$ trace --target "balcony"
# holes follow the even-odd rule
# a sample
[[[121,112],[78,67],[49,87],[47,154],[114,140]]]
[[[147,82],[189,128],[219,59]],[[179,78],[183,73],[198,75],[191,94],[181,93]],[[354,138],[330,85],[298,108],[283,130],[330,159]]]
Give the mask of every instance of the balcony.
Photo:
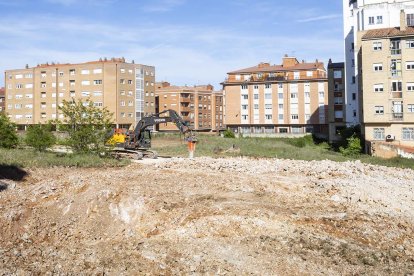
[[[401,99],[403,95],[402,91],[398,92],[391,92],[391,98],[396,99]]]
[[[181,97],[180,100],[181,103],[190,103],[191,101],[190,97]]]
[[[400,70],[391,70],[391,76],[394,77],[401,77],[402,75],[402,71]]]
[[[392,114],[391,112],[391,121],[403,121],[403,113],[397,113],[393,112]]]

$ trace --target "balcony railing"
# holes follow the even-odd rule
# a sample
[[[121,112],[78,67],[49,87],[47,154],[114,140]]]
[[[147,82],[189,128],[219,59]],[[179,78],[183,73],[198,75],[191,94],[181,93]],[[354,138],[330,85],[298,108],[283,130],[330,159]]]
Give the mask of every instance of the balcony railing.
[[[401,53],[401,49],[391,49],[391,55],[400,55]]]
[[[399,92],[391,92],[391,97],[394,98],[398,98],[398,99],[402,98],[403,94],[400,90]]]
[[[403,121],[403,113],[391,113],[391,120],[394,121]]]
[[[391,75],[394,77],[398,77],[402,75],[402,71],[400,70],[391,70]]]

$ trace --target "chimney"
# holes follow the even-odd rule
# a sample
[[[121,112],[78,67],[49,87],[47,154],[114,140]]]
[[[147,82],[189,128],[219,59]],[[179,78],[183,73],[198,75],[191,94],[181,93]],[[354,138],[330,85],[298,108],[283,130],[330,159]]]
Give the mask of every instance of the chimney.
[[[404,10],[401,10],[400,13],[400,29],[401,31],[405,31],[407,28],[406,16]]]

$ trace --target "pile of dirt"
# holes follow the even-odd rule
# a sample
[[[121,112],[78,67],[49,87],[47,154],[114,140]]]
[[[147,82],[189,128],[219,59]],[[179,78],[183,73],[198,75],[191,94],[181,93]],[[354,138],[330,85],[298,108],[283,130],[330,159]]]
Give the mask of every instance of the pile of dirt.
[[[270,159],[231,158],[225,159],[197,158],[192,160],[175,159],[133,164],[125,168],[99,169],[52,168],[30,170],[23,181],[8,179],[1,180],[6,188],[0,191],[0,274],[106,274],[117,275],[152,274],[224,274],[337,275],[350,274],[401,275],[414,273],[414,171],[368,165],[359,162],[305,161]]]

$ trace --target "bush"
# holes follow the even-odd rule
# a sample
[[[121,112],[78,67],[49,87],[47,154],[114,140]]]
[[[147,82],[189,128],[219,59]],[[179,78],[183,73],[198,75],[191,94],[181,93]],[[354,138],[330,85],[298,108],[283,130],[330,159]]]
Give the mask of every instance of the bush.
[[[285,142],[286,141],[289,144],[296,147],[302,148],[306,146],[307,145],[312,145],[314,144],[313,140],[312,135],[306,135],[306,136],[298,138],[286,138]]]
[[[37,125],[33,125],[29,127],[26,134],[25,143],[29,146],[33,147],[34,148],[38,151],[44,151],[49,147],[55,144],[56,142],[56,138],[51,131],[51,124],[46,125],[42,125],[41,124]]]
[[[8,115],[7,117],[5,113],[0,113],[0,147],[7,148],[12,148],[17,146],[18,144],[18,137],[16,133],[16,125],[9,120]]]
[[[354,135],[347,139],[347,143],[348,142],[346,147],[340,147],[339,150],[343,156],[356,156],[360,154],[362,150],[361,141],[356,135]]]
[[[109,139],[112,122],[112,113],[109,112],[106,107],[103,108],[95,107],[91,101],[82,102],[81,100],[77,101],[74,100],[69,102],[64,100],[63,105],[59,107],[65,118],[61,121],[57,121],[60,130],[67,131],[69,135],[69,137],[67,141],[69,146],[71,146],[74,152],[79,153],[93,153],[100,154],[106,150],[105,145],[106,141]]]
[[[226,129],[223,134],[224,138],[235,138],[235,135],[231,129]]]

